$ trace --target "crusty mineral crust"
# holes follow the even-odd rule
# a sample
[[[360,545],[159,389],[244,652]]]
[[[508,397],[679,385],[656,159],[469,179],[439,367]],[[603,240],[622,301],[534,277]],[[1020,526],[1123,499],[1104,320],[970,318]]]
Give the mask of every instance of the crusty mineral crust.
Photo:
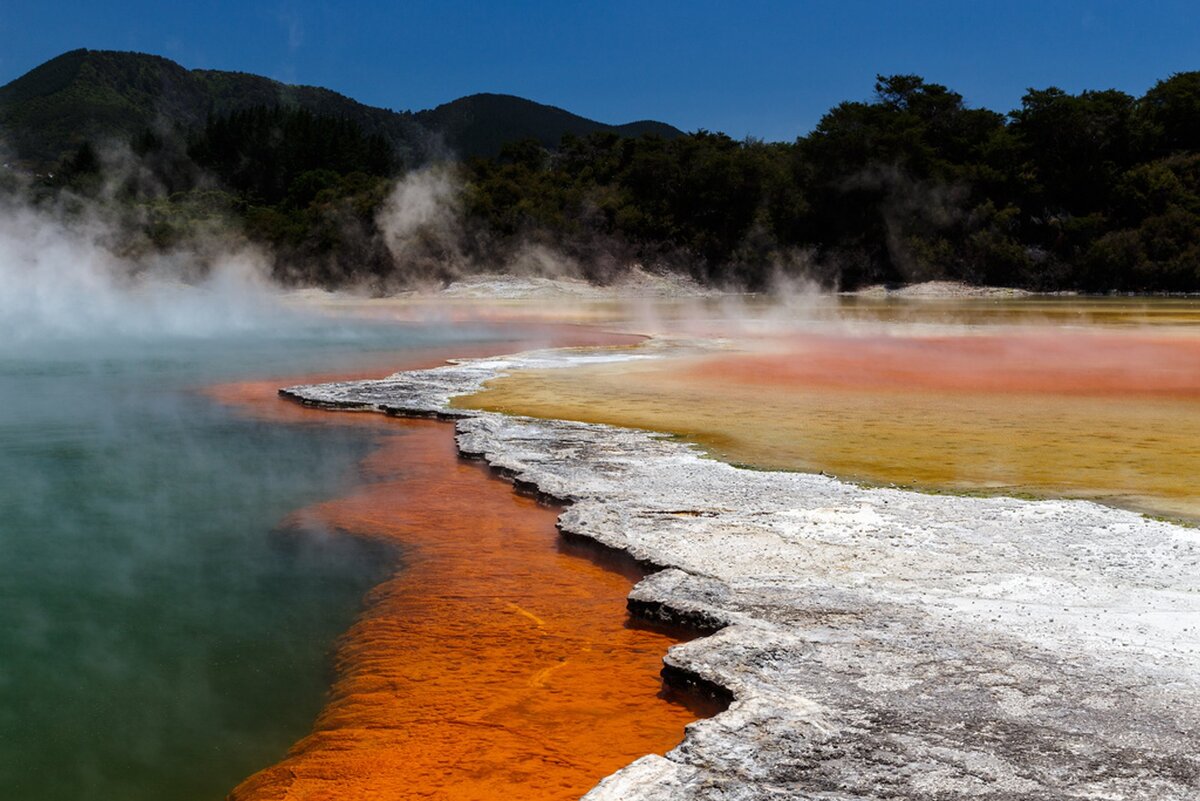
[[[561,366],[623,357],[606,352],[551,351],[471,361],[369,381],[289,388],[282,393],[309,405],[410,415],[456,417],[461,452],[482,457],[521,486],[571,503],[559,520],[562,531],[590,538],[660,568],[633,588],[629,606],[634,613],[717,631],[669,650],[664,675],[726,690],[734,700],[726,712],[690,725],[684,742],[664,757],[647,756],[599,783],[588,801],[806,799],[1200,799],[1200,532],[1087,502],[952,497],[859,487],[818,475],[742,470],[704,457],[688,445],[649,432],[451,409],[448,401],[511,369]]]

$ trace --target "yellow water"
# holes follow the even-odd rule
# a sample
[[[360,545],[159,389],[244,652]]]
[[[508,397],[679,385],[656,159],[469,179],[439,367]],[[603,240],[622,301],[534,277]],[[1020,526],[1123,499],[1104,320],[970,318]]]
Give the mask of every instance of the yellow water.
[[[719,459],[755,467],[827,472],[851,480],[943,491],[1088,498],[1169,517],[1200,521],[1200,303],[1195,301],[1034,299],[1005,301],[856,302],[807,314],[800,326],[765,324],[766,314],[732,322],[711,316],[699,326],[693,317],[686,325],[711,335],[735,333],[724,350],[649,361],[520,373],[493,382],[483,393],[458,401],[464,407],[645,428],[683,436]]]

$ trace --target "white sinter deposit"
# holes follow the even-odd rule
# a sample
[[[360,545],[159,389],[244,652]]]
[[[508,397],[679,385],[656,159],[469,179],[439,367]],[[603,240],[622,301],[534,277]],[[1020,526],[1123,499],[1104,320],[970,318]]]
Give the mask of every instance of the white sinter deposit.
[[[602,352],[552,351],[460,363],[368,381],[289,388],[283,394],[314,406],[457,418],[459,449],[480,456],[519,484],[571,503],[559,520],[563,532],[596,540],[659,568],[636,586],[629,597],[634,614],[696,624],[717,633],[672,648],[664,659],[667,678],[726,690],[734,699],[726,712],[690,725],[683,743],[664,757],[646,756],[600,783],[587,800],[742,799],[1130,799],[1195,801],[1200,789],[1200,532],[1087,502],[952,497],[856,486],[818,475],[743,470],[704,457],[690,446],[649,432],[451,409],[448,401],[509,370],[562,366],[624,357]]]

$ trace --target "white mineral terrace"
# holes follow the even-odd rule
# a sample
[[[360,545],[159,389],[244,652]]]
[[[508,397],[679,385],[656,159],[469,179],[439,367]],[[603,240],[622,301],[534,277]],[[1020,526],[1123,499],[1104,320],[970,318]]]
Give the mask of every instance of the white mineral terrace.
[[[590,801],[649,799],[1200,799],[1200,531],[1087,502],[939,496],[889,489],[867,489],[819,475],[744,470],[707,458],[686,444],[643,431],[451,409],[448,401],[511,369],[559,367],[599,360],[654,357],[654,346],[639,353],[548,351],[457,363],[377,380],[290,388],[283,393],[313,406],[456,417],[460,450],[483,458],[522,485],[570,503],[559,522],[563,532],[592,539],[660,568],[636,586],[629,597],[633,613],[699,625],[717,632],[671,649],[664,660],[668,677],[727,689],[735,700],[726,712],[690,725],[684,742],[664,757],[648,755],[605,780],[586,797]]]

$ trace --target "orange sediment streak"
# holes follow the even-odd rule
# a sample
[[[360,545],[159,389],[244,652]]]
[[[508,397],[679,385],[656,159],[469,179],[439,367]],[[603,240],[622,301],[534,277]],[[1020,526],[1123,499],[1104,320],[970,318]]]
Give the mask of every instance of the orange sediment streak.
[[[752,341],[747,352],[519,373],[491,382],[483,392],[455,401],[462,407],[659,430],[680,434],[727,461],[777,469],[823,470],[845,478],[925,488],[1093,498],[1141,510],[1200,521],[1200,498],[1194,480],[1200,469],[1200,336],[1140,331],[1076,332],[1042,328],[1002,334],[921,336],[786,335]]]
[[[260,415],[332,425],[367,425],[380,432],[379,448],[363,463],[367,481],[348,496],[303,509],[296,515],[357,536],[381,538],[400,545],[402,568],[368,595],[364,612],[336,648],[336,677],[328,702],[311,731],[281,762],[248,778],[230,794],[233,799],[577,799],[603,777],[642,755],[672,749],[697,712],[664,697],[658,673],[664,652],[678,637],[626,624],[625,597],[637,572],[628,566],[618,570],[563,543],[554,526],[559,510],[517,495],[480,464],[458,459],[450,424],[308,410],[274,398],[275,382],[216,387],[211,394]]]
[[[883,391],[887,390],[1021,394],[1108,395],[1141,395],[1165,397],[1200,397],[1200,339],[1130,334],[1072,334],[1059,331],[1051,334],[1040,333],[970,336],[812,336],[788,338],[774,343],[781,351],[759,354],[750,353],[707,359],[681,374],[699,381],[724,380],[742,384]]]

